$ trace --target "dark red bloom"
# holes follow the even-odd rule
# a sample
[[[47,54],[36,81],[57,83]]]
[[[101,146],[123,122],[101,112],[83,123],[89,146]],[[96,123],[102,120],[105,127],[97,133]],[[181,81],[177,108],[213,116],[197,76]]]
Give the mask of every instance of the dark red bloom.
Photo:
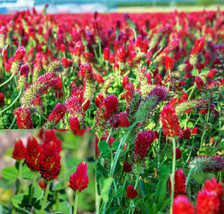
[[[58,152],[60,153],[62,150],[61,143],[62,143],[60,139],[58,139],[54,130],[52,129],[48,129],[50,130],[45,130],[44,133],[44,137],[43,139],[44,143],[48,143],[52,142],[56,144]]]
[[[123,171],[126,172],[131,172],[132,170],[132,165],[126,161],[125,163],[124,161],[123,167]]]
[[[174,186],[174,197],[178,196],[179,195],[185,195],[186,193],[186,177],[182,169],[178,169],[175,173]],[[171,182],[169,178],[169,188],[171,194]]]
[[[181,157],[182,152],[181,151],[179,148],[176,148],[176,160],[180,159]],[[172,154],[173,156],[173,153]]]
[[[31,129],[33,128],[33,124],[31,114],[29,109],[25,107],[24,108],[20,107],[14,110],[14,114],[16,115],[17,119],[17,124],[20,130],[21,129]]]
[[[127,55],[124,47],[122,47],[124,46],[120,47],[117,51],[116,55],[118,62],[122,63],[125,62],[126,58],[126,54]]]
[[[12,154],[12,158],[14,158],[14,159],[19,161],[24,159],[25,157],[26,149],[21,139],[16,139],[13,152]]]
[[[29,137],[28,139],[26,151],[25,156],[25,162],[28,168],[30,168],[31,171],[39,171],[39,167],[40,159],[39,159],[41,151],[41,147],[38,143],[35,137]]]
[[[107,61],[109,61],[109,57],[110,53],[109,48],[105,48],[103,51],[104,56],[104,60]]]
[[[111,117],[112,116],[117,113],[118,107],[119,103],[118,105],[118,100],[116,96],[114,95],[107,95],[107,97],[103,99],[103,100],[100,104],[100,108],[103,112],[104,110],[104,114],[103,116],[105,120],[109,120]]]
[[[128,74],[126,75],[124,75],[122,81],[123,88],[127,88],[126,87],[129,82],[129,78]]]
[[[192,53],[190,54],[194,55],[198,55],[196,54],[200,53],[204,46],[205,42],[205,41],[204,37],[201,37],[200,39],[196,41],[194,46],[192,50]]]
[[[131,199],[135,199],[133,198],[137,197],[137,192],[134,188],[133,185],[128,185],[127,188],[127,197]]]
[[[221,182],[222,181],[217,182],[215,177],[213,177],[211,181],[207,180],[206,181],[203,187],[203,189],[204,189],[210,192],[215,192],[217,195],[219,200],[220,206],[220,213],[223,213],[224,209],[223,211],[224,206],[223,193],[224,193],[223,186]]]
[[[135,142],[135,155],[140,157],[142,158],[146,157],[148,153],[148,149],[149,147],[155,139],[155,133],[152,131],[151,131],[145,130],[147,131],[143,131],[139,133],[138,132]]]
[[[26,77],[28,76],[29,70],[29,66],[27,64],[23,64],[20,68],[20,75]]]
[[[63,119],[65,114],[67,110],[66,106],[60,103],[58,103],[57,105],[56,103],[56,107],[53,110],[51,114],[50,114],[48,118],[49,122],[53,122],[53,125],[55,125],[59,123],[61,119],[62,120]]]
[[[3,93],[1,91],[0,94],[0,106],[4,106],[5,102],[4,103],[4,98],[5,98]]]
[[[86,188],[88,187],[89,181],[87,173],[87,163],[85,162],[81,162],[78,166],[75,173],[74,174],[70,176],[69,184],[68,186],[72,188],[75,191],[81,192],[82,191]]]
[[[203,92],[205,87],[205,84],[201,78],[202,77],[196,76],[195,78],[196,86],[200,92]]]
[[[174,200],[173,205],[173,214],[195,214],[194,207],[193,205],[186,196],[181,195],[177,196]]]
[[[104,98],[102,93],[101,93],[97,96],[96,96],[95,100],[95,104],[98,108],[99,107],[101,102],[103,99]]]
[[[186,139],[190,139],[191,135],[191,130],[192,129],[188,128],[184,130],[181,130],[181,138]]]
[[[40,157],[40,172],[43,178],[47,180],[52,180],[57,178],[60,173],[61,168],[61,164],[60,161],[61,157],[58,152],[57,147],[57,145],[53,143],[42,144],[42,151]]]
[[[175,112],[175,108],[168,105],[169,106],[164,106],[162,111],[160,115],[160,120],[162,121],[163,133],[168,136],[171,137],[175,137],[180,136],[181,132],[180,126],[179,124],[179,120]]]
[[[14,56],[14,60],[17,61],[21,61],[26,52],[26,51],[25,47],[21,46],[17,49],[17,50]]]
[[[38,182],[38,184],[41,188],[41,189],[45,190],[47,186],[47,182],[42,178],[40,178]]]
[[[121,112],[119,115],[119,127],[129,127],[129,121],[128,114],[124,112]]]
[[[73,116],[71,116],[69,120],[70,127],[73,132],[75,135],[79,135],[81,136],[85,134],[86,130],[87,129],[81,129],[80,126],[80,122],[78,118]]]

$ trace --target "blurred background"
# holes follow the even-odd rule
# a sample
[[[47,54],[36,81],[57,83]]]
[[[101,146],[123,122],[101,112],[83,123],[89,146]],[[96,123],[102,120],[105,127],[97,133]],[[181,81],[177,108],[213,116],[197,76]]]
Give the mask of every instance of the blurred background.
[[[37,11],[41,11],[46,3],[50,4],[47,13],[75,13],[96,12],[94,11],[103,12],[142,12],[171,11],[175,8],[181,11],[191,11],[200,10],[204,8],[208,10],[216,9],[218,5],[223,9],[224,7],[224,0],[0,0],[0,13],[3,14],[12,13],[19,10],[30,9],[35,6]]]

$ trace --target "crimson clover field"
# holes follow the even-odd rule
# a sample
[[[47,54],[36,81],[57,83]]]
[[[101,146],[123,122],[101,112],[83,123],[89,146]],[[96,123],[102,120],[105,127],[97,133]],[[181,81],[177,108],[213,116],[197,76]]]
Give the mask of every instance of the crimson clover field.
[[[144,13],[72,14],[47,14],[47,5],[41,13],[27,10],[8,15],[0,15],[0,117],[0,129],[22,129],[59,130],[70,130],[79,140],[90,131],[94,132],[95,140],[95,205],[97,214],[139,213],[154,214],[224,214],[223,184],[224,178],[224,161],[223,157],[224,143],[224,10],[190,12]],[[15,212],[30,213],[77,213],[79,192],[88,191],[87,172],[89,162],[81,162],[68,186],[64,186],[65,190],[53,190],[51,184],[57,180],[60,173],[59,160],[60,153],[56,139],[48,138],[38,156],[34,157],[37,169],[30,167],[27,156],[13,156],[17,161],[15,168],[19,171],[21,165],[32,171],[38,171],[48,185],[43,196],[39,210],[30,208],[33,196],[32,191],[33,186],[29,187],[31,192],[22,193],[17,187],[14,198],[19,198],[18,194],[28,195],[31,201],[25,206],[14,201],[6,206],[3,202],[1,206],[5,213]],[[70,188],[74,190],[75,198],[74,204],[70,203],[67,211],[53,207],[58,192],[66,191]],[[26,149],[17,139],[14,150],[21,155]],[[4,170],[2,180],[7,180],[7,173],[13,173]],[[45,163],[49,158],[46,151],[50,152],[52,159]],[[48,199],[52,202],[50,206],[45,205]],[[21,180],[19,174],[14,179]],[[60,202],[68,199],[61,197]],[[65,149],[70,149],[67,142]],[[53,176],[49,170],[54,170]],[[64,148],[62,140],[60,145]]]

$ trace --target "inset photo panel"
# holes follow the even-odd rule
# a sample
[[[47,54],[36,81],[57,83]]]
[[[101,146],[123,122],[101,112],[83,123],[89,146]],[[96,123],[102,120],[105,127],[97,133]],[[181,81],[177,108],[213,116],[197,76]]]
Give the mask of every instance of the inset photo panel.
[[[70,130],[0,130],[0,137],[0,214],[10,214],[31,213],[36,214],[57,213],[74,214],[72,213],[83,214],[90,214],[95,213],[95,158],[93,134],[90,130],[80,135],[76,135]]]

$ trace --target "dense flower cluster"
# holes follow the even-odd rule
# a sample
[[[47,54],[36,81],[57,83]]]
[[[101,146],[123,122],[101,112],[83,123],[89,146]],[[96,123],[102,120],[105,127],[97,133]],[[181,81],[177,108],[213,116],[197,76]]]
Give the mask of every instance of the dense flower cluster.
[[[15,145],[14,150],[12,156],[15,159],[20,161],[21,160],[25,159],[25,163],[30,170],[36,172],[40,172],[42,176],[45,180],[52,180],[57,178],[60,172],[61,168],[61,162],[60,164],[61,157],[59,153],[62,151],[60,139],[57,138],[54,130],[46,130],[45,132],[44,130],[44,134],[42,137],[43,143],[41,144],[40,145],[35,137],[28,137],[27,146],[25,147],[20,139],[17,139]]]

